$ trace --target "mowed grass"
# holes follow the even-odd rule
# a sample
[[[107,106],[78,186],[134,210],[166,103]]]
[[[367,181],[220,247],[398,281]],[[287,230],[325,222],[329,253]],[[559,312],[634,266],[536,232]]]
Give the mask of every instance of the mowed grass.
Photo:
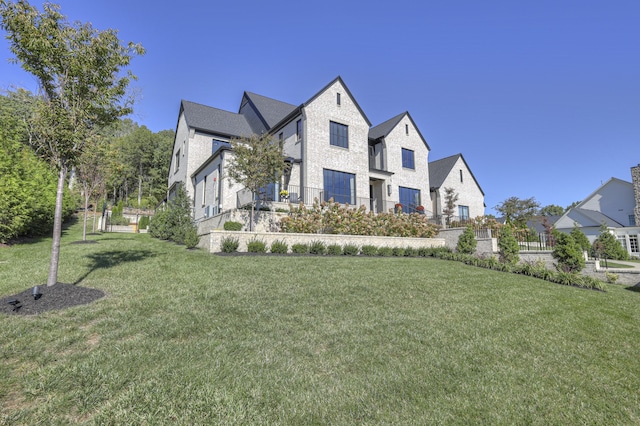
[[[430,258],[277,257],[217,256],[152,239],[146,235],[108,234],[91,238],[98,244],[70,244],[80,238],[80,227],[74,224],[63,236],[59,281],[102,289],[108,296],[92,304],[30,317],[0,316],[0,424],[405,424],[640,424],[640,293],[612,284],[606,293],[562,286],[527,277],[501,273]],[[0,295],[10,295],[46,281],[50,241],[46,240],[0,249]]]

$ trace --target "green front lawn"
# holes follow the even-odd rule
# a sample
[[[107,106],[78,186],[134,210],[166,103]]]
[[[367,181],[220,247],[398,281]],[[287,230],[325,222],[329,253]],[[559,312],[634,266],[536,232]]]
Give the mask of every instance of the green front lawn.
[[[99,244],[69,244],[81,237],[76,225],[66,232],[63,242],[59,281],[103,290],[109,295],[93,304],[31,317],[0,315],[0,424],[527,424],[640,424],[640,293],[610,284],[606,293],[563,286],[520,275],[508,274],[430,258],[218,256],[133,234],[105,234],[94,238]],[[46,282],[50,240],[0,249],[0,297]]]

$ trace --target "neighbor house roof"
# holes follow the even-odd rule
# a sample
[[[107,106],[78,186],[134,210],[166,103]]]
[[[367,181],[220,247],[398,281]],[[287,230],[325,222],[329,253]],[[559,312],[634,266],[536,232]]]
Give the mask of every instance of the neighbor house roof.
[[[615,227],[613,228],[623,227],[623,225],[606,215],[598,211],[575,207],[568,210],[562,218],[566,217],[577,223],[583,227],[598,227],[603,223],[608,227]]]
[[[187,125],[191,128],[213,134],[231,137],[249,136],[254,133],[243,115],[188,101],[182,100],[181,106]]]
[[[465,165],[475,182],[478,188],[484,196],[483,191],[473,173],[461,153],[459,153],[442,159],[429,162],[429,178],[430,188],[439,189],[451,172],[457,161],[461,159]]]

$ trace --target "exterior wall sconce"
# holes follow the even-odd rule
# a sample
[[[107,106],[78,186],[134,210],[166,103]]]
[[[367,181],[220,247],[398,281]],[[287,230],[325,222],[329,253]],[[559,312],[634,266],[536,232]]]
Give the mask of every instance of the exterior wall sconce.
[[[391,196],[392,192],[392,187],[389,183],[387,186],[387,190],[388,196]]]

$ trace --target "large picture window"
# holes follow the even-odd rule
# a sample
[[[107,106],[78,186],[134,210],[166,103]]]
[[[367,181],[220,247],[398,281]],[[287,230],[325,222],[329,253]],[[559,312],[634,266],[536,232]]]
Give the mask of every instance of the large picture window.
[[[402,148],[402,167],[405,168],[411,169],[415,169],[414,151],[408,149]]]
[[[336,171],[332,170],[324,169],[323,174],[324,185],[323,200],[327,201],[331,198],[333,198],[335,202],[344,203],[355,205],[355,175],[353,174]]]
[[[348,148],[348,126],[338,123],[331,121],[330,124],[330,145],[336,146],[344,148]]]
[[[420,194],[420,190],[411,188],[403,187],[399,187],[399,200],[402,205],[402,211],[406,213],[410,213],[417,212],[417,206],[421,205]]]

